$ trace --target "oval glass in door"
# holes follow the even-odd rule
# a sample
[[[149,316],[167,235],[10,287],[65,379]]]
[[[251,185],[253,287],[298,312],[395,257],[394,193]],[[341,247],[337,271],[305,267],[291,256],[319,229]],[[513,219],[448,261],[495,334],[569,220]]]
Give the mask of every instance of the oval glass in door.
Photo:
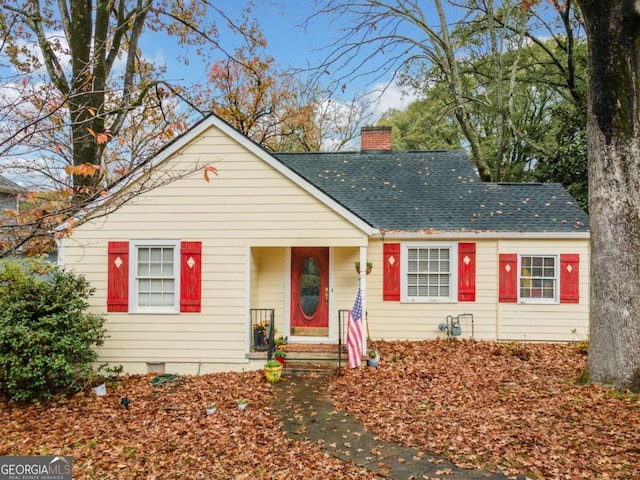
[[[294,336],[327,337],[329,333],[328,322],[328,308],[329,294],[328,281],[329,251],[328,247],[294,247],[291,251],[291,311],[290,334]]]
[[[304,260],[300,278],[299,293],[300,297],[299,300],[303,314],[307,318],[312,318],[316,312],[320,301],[321,285],[321,280],[318,261],[313,257],[310,257]]]

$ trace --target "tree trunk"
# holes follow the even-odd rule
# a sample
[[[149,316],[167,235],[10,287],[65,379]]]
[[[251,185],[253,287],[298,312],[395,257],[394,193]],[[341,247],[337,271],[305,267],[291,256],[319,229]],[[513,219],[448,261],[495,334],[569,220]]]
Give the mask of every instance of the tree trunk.
[[[640,17],[632,0],[578,0],[584,17],[589,47],[589,101],[587,121],[589,169],[589,204],[591,223],[591,289],[590,342],[588,365],[589,378],[592,382],[612,385],[617,388],[640,392],[640,252],[640,148],[639,87]]]

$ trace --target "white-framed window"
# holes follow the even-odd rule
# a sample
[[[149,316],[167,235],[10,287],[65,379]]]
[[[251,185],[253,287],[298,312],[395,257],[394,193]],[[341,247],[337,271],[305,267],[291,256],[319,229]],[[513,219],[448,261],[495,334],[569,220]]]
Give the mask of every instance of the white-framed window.
[[[524,303],[558,303],[558,255],[519,255],[519,300]]]
[[[403,243],[401,254],[402,263],[401,268],[401,298],[403,302],[452,302],[457,300],[457,243],[449,243],[421,242],[419,243]]]
[[[130,242],[130,250],[132,256],[130,266],[130,311],[140,313],[178,313],[180,309],[179,297],[180,287],[180,242],[171,240],[143,240]]]

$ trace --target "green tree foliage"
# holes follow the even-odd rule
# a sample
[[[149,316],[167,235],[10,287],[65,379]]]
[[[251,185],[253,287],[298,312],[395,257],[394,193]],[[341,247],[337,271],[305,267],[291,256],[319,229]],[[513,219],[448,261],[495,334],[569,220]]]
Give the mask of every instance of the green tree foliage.
[[[550,51],[557,55],[562,54],[555,41],[549,40],[540,44],[532,43],[515,52],[502,53],[500,62],[506,70],[516,66],[520,70],[512,77],[513,83],[510,96],[510,115],[504,118],[505,129],[500,136],[496,127],[498,113],[494,100],[496,94],[494,82],[490,82],[491,54],[470,55],[460,61],[465,95],[468,101],[469,118],[478,134],[480,151],[490,169],[493,181],[537,181],[562,183],[586,210],[587,204],[586,128],[585,110],[586,92],[586,46],[584,42],[574,45],[575,92],[568,88],[562,81],[556,67],[542,61]],[[422,149],[459,148],[466,145],[463,132],[453,113],[453,96],[435,68],[404,73],[403,83],[419,92],[419,98],[403,111],[389,111],[378,123],[382,125],[393,125],[394,139],[398,148]],[[501,151],[500,145],[502,137],[507,142]]]
[[[575,109],[561,107],[553,112],[554,120],[549,131],[550,135],[555,139],[555,148],[551,149],[548,156],[543,156],[535,166],[535,176],[537,180],[544,182],[560,182],[578,202],[584,210],[588,212],[588,172],[586,118],[585,113]]]
[[[0,265],[0,392],[15,401],[34,401],[50,398],[57,393],[78,389],[82,381],[93,373],[91,363],[98,359],[94,347],[103,345],[106,334],[104,317],[87,312],[88,299],[94,290],[84,278],[37,260],[23,262],[3,261]]]
[[[521,1],[465,0],[435,0],[431,2],[399,2],[388,0],[364,0],[357,2],[342,0],[320,0],[322,12],[333,16],[341,27],[338,38],[328,50],[321,72],[332,67],[338,82],[346,82],[348,78],[370,75],[378,80],[383,74],[404,75],[404,84],[420,94],[419,99],[428,101],[434,121],[442,120],[447,127],[454,118],[462,142],[483,181],[512,181],[532,179],[532,170],[542,154],[551,159],[547,131],[552,118],[550,112],[558,103],[569,102],[579,107],[584,105],[585,80],[583,35],[580,13],[572,2],[527,2],[526,9]],[[385,55],[372,54],[363,60],[357,55],[364,46],[376,48]],[[391,122],[402,127],[412,122],[395,115]],[[413,128],[411,144],[425,144],[414,138],[421,131]],[[425,137],[438,133],[430,126],[423,130]],[[419,126],[423,120],[421,112],[412,118]],[[401,135],[407,139],[409,128]],[[434,140],[430,138],[425,142],[431,146]]]
[[[392,126],[392,136],[393,148],[399,150],[460,149],[462,135],[447,105],[441,101],[442,97],[430,94],[427,98],[413,102],[404,110],[394,109],[385,113],[377,124],[383,126]]]

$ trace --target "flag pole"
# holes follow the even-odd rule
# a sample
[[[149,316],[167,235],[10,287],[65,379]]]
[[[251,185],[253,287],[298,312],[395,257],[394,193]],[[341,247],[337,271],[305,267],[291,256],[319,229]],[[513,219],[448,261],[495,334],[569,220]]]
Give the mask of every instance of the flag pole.
[[[367,293],[366,270],[365,266],[367,265],[367,247],[364,246],[360,248],[360,265],[364,267],[360,269],[359,282],[358,286],[362,293],[361,295],[363,312],[362,316],[362,320],[366,328],[366,337],[363,331],[362,339],[362,352],[367,352],[368,344],[370,338],[369,333],[369,328],[367,314]]]

